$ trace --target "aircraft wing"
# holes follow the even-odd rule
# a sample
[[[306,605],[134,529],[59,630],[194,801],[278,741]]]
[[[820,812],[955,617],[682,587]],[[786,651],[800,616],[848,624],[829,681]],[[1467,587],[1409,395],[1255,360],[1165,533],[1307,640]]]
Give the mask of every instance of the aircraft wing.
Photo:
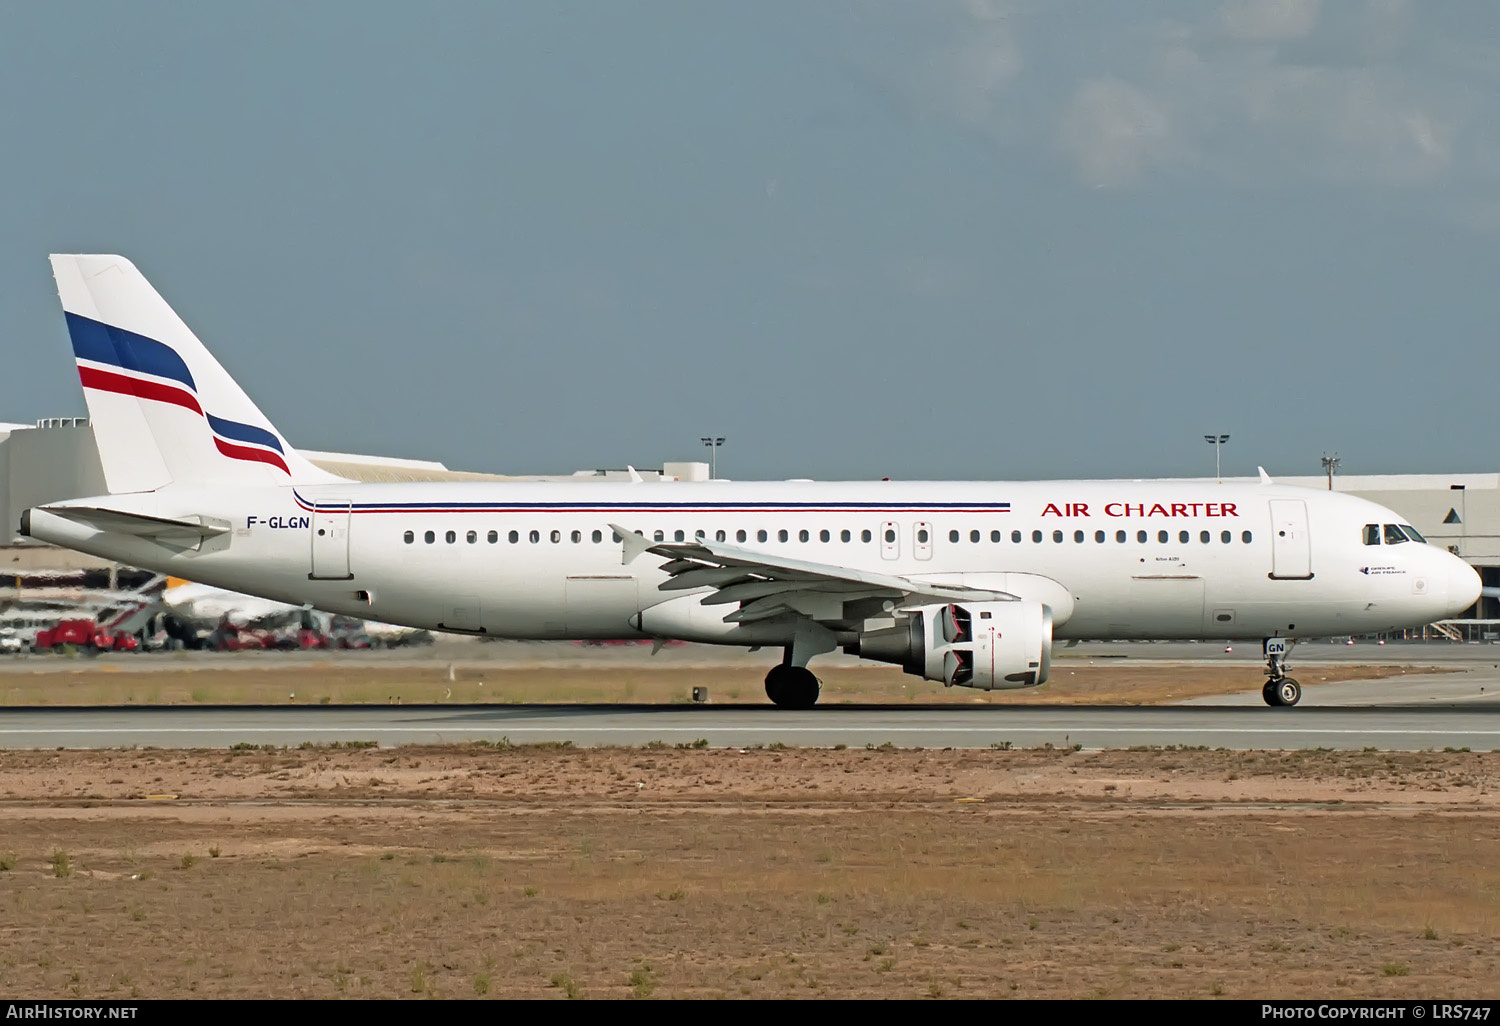
[[[703,600],[703,605],[739,605],[740,609],[727,612],[725,623],[746,623],[796,613],[829,626],[885,614],[890,608],[915,602],[1014,601],[1019,597],[1009,593],[931,582],[785,557],[713,541],[655,542],[617,525],[610,526],[623,540],[623,563],[627,564],[646,552],[669,560],[662,567],[670,579],[659,586],[663,592],[688,591],[709,587],[717,592]]]

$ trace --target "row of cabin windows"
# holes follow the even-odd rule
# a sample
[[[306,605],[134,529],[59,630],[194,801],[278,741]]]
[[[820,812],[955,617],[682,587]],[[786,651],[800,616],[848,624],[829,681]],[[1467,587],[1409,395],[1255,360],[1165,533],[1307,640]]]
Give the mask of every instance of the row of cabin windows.
[[[1159,530],[1156,534],[1157,543],[1164,544],[1171,542],[1171,531]],[[887,527],[882,537],[887,544],[897,542],[896,530]],[[928,529],[917,530],[917,544],[928,544],[930,540]],[[981,543],[984,534],[977,529],[967,533],[970,543]],[[1150,531],[1137,530],[1135,540],[1143,544],[1150,541]],[[491,529],[485,537],[489,544],[499,543],[501,533]],[[475,544],[479,541],[479,531],[469,530],[465,536],[466,543]],[[532,530],[526,534],[530,543],[540,543],[543,532]],[[553,530],[548,533],[551,543],[562,543],[563,531]],[[1129,536],[1125,529],[1114,532],[1116,543],[1127,543]],[[1106,543],[1108,536],[1105,530],[1095,530],[1094,541],[1100,544]],[[1212,532],[1204,530],[1199,533],[1199,540],[1203,545],[1212,543]],[[1033,543],[1043,543],[1045,535],[1042,530],[1033,530],[1030,537]],[[1062,543],[1066,536],[1062,530],[1053,530],[1050,537],[1054,543]],[[1227,545],[1233,541],[1233,531],[1220,531],[1220,542]],[[1177,536],[1179,543],[1191,543],[1191,532],[1182,529]],[[424,542],[431,545],[437,541],[436,532],[430,530],[423,533]],[[572,543],[583,543],[584,533],[574,529],[569,536]],[[833,534],[827,529],[818,532],[818,541],[830,543]],[[449,545],[458,542],[458,532],[450,530],[443,535]],[[521,532],[511,530],[506,537],[513,545],[521,541]],[[953,530],[948,533],[950,543],[959,543],[963,537],[961,531]],[[1015,544],[1023,541],[1023,531],[1012,530],[1009,539]],[[1002,542],[1003,532],[991,530],[988,539],[993,543]],[[776,532],[778,542],[790,541],[790,531],[783,529]],[[852,532],[846,529],[839,532],[839,540],[847,543],[853,540]],[[595,544],[603,542],[603,531],[591,531],[590,540]],[[666,542],[666,532],[658,528],[652,535],[654,541]],[[1085,543],[1086,531],[1074,530],[1074,543]],[[798,541],[811,542],[811,532],[805,529],[798,532]],[[756,541],[769,541],[769,531],[761,529],[756,532]],[[673,532],[673,541],[686,541],[686,531],[679,529]],[[742,529],[735,532],[735,541],[748,541],[748,532]],[[871,530],[862,530],[859,541],[869,543],[873,537]],[[409,530],[404,533],[405,544],[414,544],[416,533]],[[714,531],[715,541],[728,541],[725,530]],[[707,532],[701,529],[694,532],[695,541],[707,540]],[[1253,533],[1247,530],[1241,533],[1242,543],[1251,543]],[[1366,544],[1379,544],[1378,533],[1374,542],[1369,541],[1370,533],[1366,528]],[[620,537],[611,531],[611,541],[620,542]],[[1388,538],[1386,544],[1396,544]]]
[[[479,540],[479,531],[469,530],[464,537],[468,544],[476,544]],[[489,530],[486,536],[486,541],[491,544],[497,544],[501,538],[497,530]],[[433,544],[437,539],[436,532],[430,530],[423,533],[424,543]],[[444,539],[447,543],[452,544],[458,541],[458,533],[451,530],[445,532]],[[562,531],[554,530],[550,532],[550,540],[556,544],[562,541]],[[591,532],[591,542],[600,543],[603,539],[603,533],[597,529]],[[575,530],[571,532],[571,541],[575,543],[583,542],[583,532]],[[412,530],[404,531],[404,543],[413,544],[416,536]],[[534,543],[541,541],[541,532],[533,530],[529,532],[529,540]],[[508,538],[509,543],[518,543],[521,535],[516,531],[509,531]],[[614,540],[619,541],[618,535],[614,535]]]
[[[1166,544],[1172,540],[1172,533],[1166,530],[1158,530],[1156,534],[1156,542]],[[1136,542],[1144,544],[1150,541],[1150,531],[1139,530],[1134,533]],[[1096,530],[1093,534],[1094,543],[1103,544],[1108,541],[1108,531]],[[1191,544],[1192,531],[1182,530],[1177,533],[1178,543]],[[1116,543],[1127,543],[1130,534],[1124,530],[1116,530],[1113,537]],[[1082,530],[1074,530],[1071,539],[1076,543],[1085,543],[1088,534]],[[1051,533],[1051,542],[1062,543],[1065,539],[1065,531],[1054,529]],[[1199,541],[1203,544],[1210,544],[1213,540],[1212,532],[1205,530],[1199,532]],[[1042,543],[1046,535],[1042,530],[1032,530],[1031,538],[1032,543]],[[1233,541],[1233,532],[1226,530],[1219,533],[1220,543],[1229,544]],[[981,531],[974,530],[969,532],[969,542],[978,544],[982,539]],[[1010,535],[1012,543],[1020,543],[1023,539],[1023,532],[1014,529]],[[955,543],[961,541],[961,531],[949,531],[949,541]],[[1241,542],[1248,544],[1254,539],[1251,531],[1241,532]],[[1001,531],[990,531],[990,542],[1000,542]],[[924,532],[919,532],[918,541],[925,542]]]

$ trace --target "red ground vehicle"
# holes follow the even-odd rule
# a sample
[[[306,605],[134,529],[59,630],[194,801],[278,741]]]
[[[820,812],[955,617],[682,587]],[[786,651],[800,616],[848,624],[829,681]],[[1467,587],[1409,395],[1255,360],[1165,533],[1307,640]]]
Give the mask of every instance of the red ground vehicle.
[[[266,649],[272,647],[272,636],[269,631],[239,627],[225,620],[214,632],[210,639],[209,647],[217,651],[234,651]]]
[[[38,631],[33,648],[37,651],[54,651],[69,645],[98,652],[107,651],[136,651],[139,647],[139,641],[132,635],[114,633],[88,620],[74,619],[61,621],[53,627]]]

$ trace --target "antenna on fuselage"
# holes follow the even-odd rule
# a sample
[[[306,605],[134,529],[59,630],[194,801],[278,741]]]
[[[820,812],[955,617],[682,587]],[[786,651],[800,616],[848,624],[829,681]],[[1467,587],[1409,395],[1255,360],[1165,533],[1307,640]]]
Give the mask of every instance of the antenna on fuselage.
[[[1261,485],[1270,485],[1274,483],[1272,479],[1263,467],[1258,466],[1257,469],[1259,473]]]

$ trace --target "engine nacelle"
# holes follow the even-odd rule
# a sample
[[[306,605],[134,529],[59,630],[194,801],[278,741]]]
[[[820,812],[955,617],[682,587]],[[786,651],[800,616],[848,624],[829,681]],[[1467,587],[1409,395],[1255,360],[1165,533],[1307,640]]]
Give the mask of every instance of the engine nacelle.
[[[1033,601],[957,603],[925,606],[904,611],[905,619],[894,627],[862,633],[856,643],[845,646],[845,651],[860,657],[902,665],[906,672],[951,686],[963,686],[986,690],[1023,688],[1043,684],[1049,677],[1052,639],[1052,615],[1049,607]]]

